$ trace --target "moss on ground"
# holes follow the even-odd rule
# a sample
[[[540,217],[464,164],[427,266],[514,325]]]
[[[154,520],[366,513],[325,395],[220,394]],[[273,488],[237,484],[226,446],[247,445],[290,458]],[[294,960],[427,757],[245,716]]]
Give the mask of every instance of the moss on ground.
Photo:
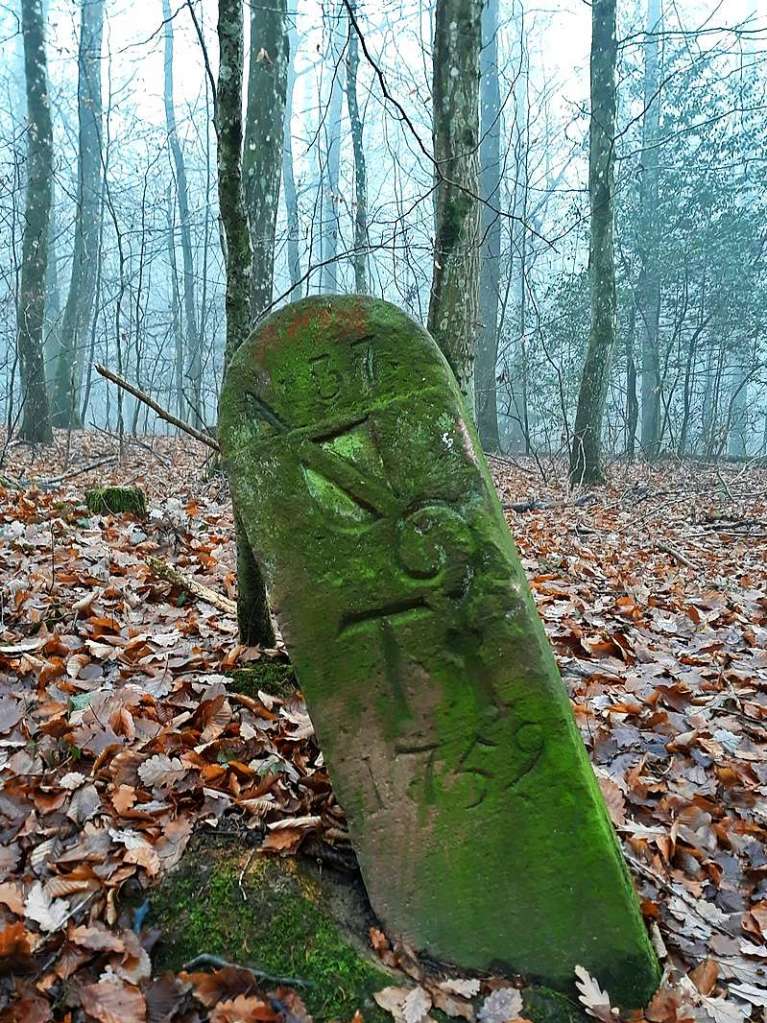
[[[234,670],[227,673],[231,680],[229,687],[231,691],[256,699],[259,690],[280,698],[287,698],[298,690],[298,684],[295,677],[292,665],[282,662],[268,661],[261,661],[247,667]]]
[[[208,844],[195,843],[180,865],[151,895],[150,921],[163,931],[154,955],[155,970],[177,970],[198,955],[209,954],[277,976],[301,978],[307,985],[298,989],[317,1023],[332,1020],[350,1020],[358,1008],[368,1023],[382,1023],[389,1018],[372,1002],[373,993],[392,983],[392,978],[372,960],[330,911],[325,880],[296,860],[271,860],[245,849],[216,850]]]
[[[578,1005],[563,995],[550,989],[528,987],[523,990],[523,1018],[529,1019],[533,1023],[590,1023],[594,1022]]]
[[[87,491],[85,497],[87,507],[92,514],[104,515],[111,514],[130,513],[140,517],[145,517],[147,513],[146,497],[143,491],[137,487],[106,486],[94,488]]]

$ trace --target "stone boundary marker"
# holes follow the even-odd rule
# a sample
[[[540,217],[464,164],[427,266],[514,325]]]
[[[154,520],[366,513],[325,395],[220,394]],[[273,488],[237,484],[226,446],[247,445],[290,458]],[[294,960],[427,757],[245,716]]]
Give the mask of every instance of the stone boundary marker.
[[[584,966],[624,1008],[644,1005],[658,985],[659,969],[622,856],[473,428],[468,424],[455,380],[430,335],[389,303],[357,296],[322,296],[287,305],[259,326],[231,361],[220,404],[220,437],[235,501],[256,559],[265,573],[271,599],[350,829],[372,906],[390,932],[434,956],[466,968],[514,973],[565,990],[572,990],[575,965]]]

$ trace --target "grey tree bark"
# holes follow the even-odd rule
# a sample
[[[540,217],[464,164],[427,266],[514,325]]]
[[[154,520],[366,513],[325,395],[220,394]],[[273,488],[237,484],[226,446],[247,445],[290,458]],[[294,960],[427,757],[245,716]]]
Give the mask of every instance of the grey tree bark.
[[[337,259],[339,224],[339,189],[342,105],[344,91],[342,80],[343,70],[341,48],[338,44],[339,20],[335,14],[326,18],[328,35],[327,56],[328,71],[332,77],[324,124],[324,145],[322,178],[321,229],[321,257],[320,292],[325,293],[337,293],[339,289]]]
[[[481,47],[481,18],[482,0],[436,0],[433,58],[433,141],[437,173],[434,265],[428,319],[428,327],[456,375],[469,415],[474,415],[474,370],[479,318],[479,174],[478,169],[479,123],[479,59]]]
[[[485,0],[481,18],[482,44],[480,59],[480,113],[481,139],[479,152],[480,172],[480,195],[487,204],[482,206],[480,223],[481,237],[479,297],[479,316],[481,323],[478,339],[475,378],[477,426],[483,449],[497,452],[500,448],[498,425],[496,377],[497,373],[501,234],[501,219],[495,211],[499,207],[501,174],[501,109],[498,67],[498,0]]]
[[[173,160],[176,182],[176,195],[178,206],[178,229],[182,255],[181,293],[183,297],[186,349],[186,365],[185,374],[189,389],[185,388],[186,416],[198,427],[203,425],[202,388],[202,345],[195,299],[195,273],[192,241],[188,186],[185,160],[179,137],[175,111],[174,88],[174,35],[170,0],[162,0],[164,27],[164,102],[168,140]]]
[[[52,396],[53,425],[61,427],[79,427],[84,364],[89,348],[95,296],[98,258],[99,222],[101,207],[102,155],[101,151],[102,117],[101,60],[104,14],[104,0],[80,0],[80,34],[78,50],[78,183],[72,270],[61,330],[60,349],[56,365],[55,384]]]
[[[286,0],[273,0],[267,5],[253,4],[251,8],[249,69],[243,166],[245,199],[250,231],[252,255],[251,278],[251,325],[255,324],[271,306],[274,271],[275,230],[280,188],[289,50]]]
[[[354,160],[355,200],[354,223],[354,251],[353,262],[356,293],[364,293],[368,292],[367,267],[368,228],[367,221],[367,173],[363,139],[363,123],[360,115],[357,92],[357,80],[359,63],[358,40],[353,23],[353,17],[356,10],[356,0],[349,0],[349,21],[346,56],[346,91]]]
[[[658,263],[658,224],[659,152],[658,148],[660,115],[659,76],[659,33],[663,31],[662,0],[647,0],[645,56],[643,91],[642,169],[640,188],[640,271],[638,287],[638,305],[641,342],[641,445],[646,458],[654,459],[658,455],[660,436],[660,391],[659,348],[660,286],[660,269]]]
[[[616,337],[616,299],[614,245],[614,149],[616,106],[616,0],[593,0],[590,75],[591,114],[590,121],[589,184],[591,216],[590,259],[591,281],[591,329],[580,386],[570,462],[571,483],[595,483],[602,480],[601,453],[601,431],[608,384],[609,365]]]
[[[49,224],[52,195],[53,169],[53,139],[48,93],[46,48],[41,0],[26,0],[22,5],[22,23],[28,127],[27,140],[27,180],[25,214],[22,247],[22,263],[17,314],[17,349],[19,358],[23,406],[20,439],[35,443],[50,443],[53,437],[43,358],[43,337]]]
[[[302,275],[299,247],[299,235],[300,227],[297,192],[295,180],[292,141],[293,100],[296,80],[295,59],[298,46],[298,33],[292,24],[288,31],[289,51],[284,118],[284,131],[282,172],[284,200],[286,209],[288,269],[292,288],[298,290]],[[302,297],[299,290],[292,298]]]
[[[219,203],[225,248],[226,284],[226,342],[225,359],[226,365],[247,336],[250,325],[251,246],[243,187],[242,164],[243,118],[242,114],[244,53],[242,0],[219,0],[217,28],[220,54],[216,109],[218,144],[218,181]],[[238,619],[241,641],[249,645],[273,646],[275,639],[264,581],[256,563],[241,524],[235,514],[238,576]]]

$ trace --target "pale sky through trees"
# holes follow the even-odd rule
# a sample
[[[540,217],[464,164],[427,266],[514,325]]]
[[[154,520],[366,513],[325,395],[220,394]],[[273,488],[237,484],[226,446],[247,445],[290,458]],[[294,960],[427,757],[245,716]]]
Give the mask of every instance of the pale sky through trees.
[[[661,256],[667,277],[660,318],[667,359],[663,386],[670,390],[665,443],[675,446],[672,406],[683,390],[700,438],[705,432],[703,408],[712,399],[727,422],[728,396],[742,391],[730,380],[747,348],[753,371],[744,385],[754,410],[748,433],[752,447],[767,439],[759,318],[764,287],[755,279],[735,273],[732,253],[747,251],[759,217],[754,183],[764,171],[766,12],[759,12],[756,0],[665,0],[661,58],[671,70],[663,87],[659,162],[668,182],[665,241],[677,248]],[[590,6],[582,0],[501,0],[498,33],[501,151],[499,202],[501,225],[498,342],[499,420],[507,442],[519,430],[551,450],[566,442],[587,329],[584,301],[589,251],[588,179]],[[93,358],[116,359],[114,303],[121,292],[121,357],[132,374],[170,393],[175,292],[181,257],[178,217],[174,212],[175,172],[169,148],[163,89],[164,33],[161,0],[106,0],[102,65],[106,184],[101,293],[92,346]],[[358,21],[375,68],[360,49],[357,85],[367,167],[368,284],[371,292],[392,300],[426,323],[434,257],[431,26],[433,5],[415,0],[358,2]],[[291,286],[285,176],[278,205],[273,300],[278,303],[334,285],[346,292],[354,286],[354,161],[346,97],[337,105],[341,120],[331,123],[330,83],[345,81],[344,52],[349,22],[342,2],[315,1],[302,0],[288,9],[298,39],[290,132],[302,282]],[[213,108],[203,55],[185,0],[172,0],[174,107],[189,185],[195,299],[203,335],[206,419],[213,417],[223,364],[224,272],[219,237]],[[614,444],[618,446],[625,396],[624,346],[635,328],[631,296],[636,293],[641,219],[636,196],[642,173],[644,30],[648,0],[618,2],[618,92],[616,166],[619,332],[609,400]],[[54,192],[48,337],[55,336],[57,297],[63,309],[70,277],[77,181],[79,5],[66,0],[47,0],[47,48],[54,144]],[[0,35],[9,58],[0,77],[0,160],[8,189],[0,194],[0,246],[5,256],[4,309],[15,308],[13,268],[18,260],[25,138],[21,44],[14,13],[19,1],[0,3]],[[14,316],[0,323],[0,406],[12,409]],[[218,74],[217,1],[194,0],[214,78]],[[716,280],[729,282],[704,316],[700,343],[695,318],[712,295],[704,268],[710,264]],[[91,394],[97,421],[113,414],[106,384],[96,379]],[[333,271],[321,268],[331,230],[337,255]],[[340,150],[339,182],[332,190],[329,155]],[[685,373],[683,344],[694,346],[692,374]],[[393,102],[384,97],[376,70],[380,69]],[[251,9],[245,4],[246,54]],[[728,310],[734,311],[728,323],[712,324]],[[530,391],[527,373],[545,386]],[[752,297],[734,296],[740,284]],[[696,277],[691,293],[684,273]]]

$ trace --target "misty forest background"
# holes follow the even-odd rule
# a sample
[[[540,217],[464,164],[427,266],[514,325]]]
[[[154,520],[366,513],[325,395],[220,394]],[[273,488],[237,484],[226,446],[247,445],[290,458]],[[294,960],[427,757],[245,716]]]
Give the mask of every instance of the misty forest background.
[[[362,0],[247,3],[229,0],[11,0],[0,4],[0,402],[5,440],[48,441],[51,427],[141,434],[173,430],[149,409],[93,371],[102,362],[195,428],[213,427],[226,356],[249,326],[272,307],[308,294],[358,291],[385,297],[432,327],[475,407],[485,449],[546,459],[571,455],[571,470],[584,479],[618,457],[755,457],[767,455],[767,260],[766,17],[754,0],[562,0],[543,5],[525,0]],[[481,40],[455,21],[481,13]]]

